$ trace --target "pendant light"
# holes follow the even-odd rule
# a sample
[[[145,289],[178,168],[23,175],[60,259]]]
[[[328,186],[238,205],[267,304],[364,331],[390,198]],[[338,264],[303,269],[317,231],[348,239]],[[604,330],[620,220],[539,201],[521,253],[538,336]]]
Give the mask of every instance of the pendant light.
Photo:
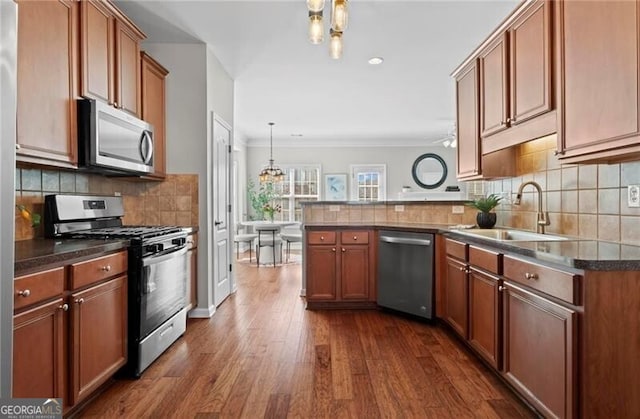
[[[268,125],[270,125],[270,155],[269,164],[264,168],[262,170],[259,175],[259,179],[260,183],[268,183],[281,182],[284,178],[284,173],[279,167],[274,165],[273,155],[272,151],[273,133],[273,122],[269,122]]]
[[[348,18],[347,4],[347,0],[333,0],[332,3],[331,28],[336,31],[342,32],[346,29]]]
[[[309,38],[312,44],[319,44],[323,42],[324,36],[322,13],[322,11],[317,12],[309,11]]]
[[[343,47],[342,36],[342,32],[336,31],[330,28],[330,38],[331,36],[329,52],[330,50],[330,57],[334,59],[340,59],[342,55]]]

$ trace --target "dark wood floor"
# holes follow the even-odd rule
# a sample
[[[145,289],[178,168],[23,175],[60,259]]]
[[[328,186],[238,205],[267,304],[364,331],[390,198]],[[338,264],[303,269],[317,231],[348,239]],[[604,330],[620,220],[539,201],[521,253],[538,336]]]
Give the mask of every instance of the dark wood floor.
[[[236,264],[238,291],[223,303],[211,319],[190,319],[186,334],[147,370],[139,380],[119,380],[81,412],[82,417],[145,417],[224,418],[228,417],[309,418],[371,418],[384,417],[407,418],[513,418],[534,416],[499,380],[441,327],[379,311],[306,311],[303,297],[299,297],[302,270],[298,263],[275,268]]]

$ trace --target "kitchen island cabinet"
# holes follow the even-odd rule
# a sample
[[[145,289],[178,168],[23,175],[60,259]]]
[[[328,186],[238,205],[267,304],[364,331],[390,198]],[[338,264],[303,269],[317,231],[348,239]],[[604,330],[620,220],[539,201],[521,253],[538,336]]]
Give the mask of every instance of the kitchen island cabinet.
[[[76,112],[78,53],[77,41],[78,31],[78,2],[65,0],[45,1],[33,1],[19,0],[18,5],[17,120],[16,161],[65,168],[76,168],[78,163],[77,154],[77,132]]]
[[[306,232],[306,245],[305,270],[307,285],[307,308],[363,308],[376,306],[375,267],[375,257],[374,232],[370,230],[315,230]]]

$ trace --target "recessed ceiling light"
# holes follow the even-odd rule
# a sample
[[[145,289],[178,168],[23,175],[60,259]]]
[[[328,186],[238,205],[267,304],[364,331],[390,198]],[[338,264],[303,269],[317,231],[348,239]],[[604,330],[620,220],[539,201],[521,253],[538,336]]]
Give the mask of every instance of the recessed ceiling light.
[[[385,60],[381,57],[373,57],[368,60],[368,62],[369,64],[374,65],[379,65],[383,63],[384,61]]]

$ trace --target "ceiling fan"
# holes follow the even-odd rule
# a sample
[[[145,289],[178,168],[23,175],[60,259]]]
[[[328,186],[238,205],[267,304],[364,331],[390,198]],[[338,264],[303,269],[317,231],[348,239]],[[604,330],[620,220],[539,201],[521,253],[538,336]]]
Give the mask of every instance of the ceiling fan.
[[[457,133],[455,121],[447,132],[445,136],[436,140],[431,143],[434,144],[442,144],[446,148],[450,147],[455,149],[457,146]]]

